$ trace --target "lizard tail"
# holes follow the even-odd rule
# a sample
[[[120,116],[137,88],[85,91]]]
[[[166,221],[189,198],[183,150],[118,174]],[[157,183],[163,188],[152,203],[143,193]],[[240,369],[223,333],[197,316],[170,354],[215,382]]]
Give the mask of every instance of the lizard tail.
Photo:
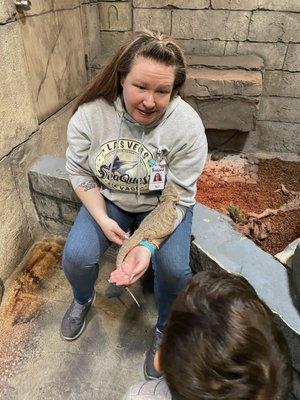
[[[141,239],[136,235],[135,237],[134,233],[121,247],[117,256],[116,262],[116,266],[119,267],[122,263],[126,257],[129,252],[135,247],[137,246]]]

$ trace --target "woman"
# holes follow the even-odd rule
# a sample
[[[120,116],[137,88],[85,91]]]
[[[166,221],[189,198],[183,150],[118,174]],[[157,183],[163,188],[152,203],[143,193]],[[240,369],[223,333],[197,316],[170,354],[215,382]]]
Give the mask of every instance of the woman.
[[[161,177],[160,173],[156,173],[154,176],[153,182],[154,180],[154,182],[161,181]]]
[[[121,245],[125,237],[125,231],[132,225],[139,224],[156,206],[161,192],[150,186],[158,166],[165,175],[163,182],[172,180],[181,198],[177,208],[177,219],[172,233],[167,237],[149,242],[144,241],[130,251],[121,265],[110,276],[111,281],[119,285],[130,285],[142,276],[152,260],[155,283],[155,296],[158,308],[158,318],[152,343],[147,355],[145,365],[145,376],[151,379],[159,377],[153,366],[153,356],[161,340],[164,326],[171,304],[176,295],[190,280],[189,253],[192,211],[195,201],[196,181],[205,163],[207,152],[207,143],[200,117],[178,94],[186,79],[186,68],[182,51],[170,37],[146,31],[135,33],[122,44],[79,100],[77,110],[71,119],[68,128],[67,170],[74,190],[83,204],[68,237],[64,251],[63,260],[64,271],[73,289],[74,299],[63,319],[61,329],[62,336],[68,340],[75,340],[84,331],[86,315],[95,297],[94,284],[98,275],[98,261],[111,242]]]

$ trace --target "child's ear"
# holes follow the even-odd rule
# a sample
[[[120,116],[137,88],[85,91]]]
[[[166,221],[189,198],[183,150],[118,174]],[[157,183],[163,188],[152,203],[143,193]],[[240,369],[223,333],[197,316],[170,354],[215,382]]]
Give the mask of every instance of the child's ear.
[[[159,347],[154,356],[154,367],[156,371],[161,372],[162,372],[162,371],[160,367],[160,349]]]

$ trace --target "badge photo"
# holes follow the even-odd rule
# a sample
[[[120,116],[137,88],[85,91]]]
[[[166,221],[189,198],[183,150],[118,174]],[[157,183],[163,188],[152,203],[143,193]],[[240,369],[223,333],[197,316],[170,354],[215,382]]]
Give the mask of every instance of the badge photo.
[[[155,166],[151,167],[150,173],[149,190],[160,190],[164,189],[165,184],[166,170],[165,165],[160,165],[162,166]]]

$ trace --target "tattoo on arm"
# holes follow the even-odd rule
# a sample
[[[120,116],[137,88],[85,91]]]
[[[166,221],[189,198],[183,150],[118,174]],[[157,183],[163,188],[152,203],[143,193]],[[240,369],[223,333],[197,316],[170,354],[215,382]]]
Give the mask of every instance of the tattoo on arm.
[[[96,184],[94,181],[89,181],[87,182],[82,182],[84,183],[80,184],[80,188],[81,187],[83,188],[85,192],[90,190],[98,186]]]

